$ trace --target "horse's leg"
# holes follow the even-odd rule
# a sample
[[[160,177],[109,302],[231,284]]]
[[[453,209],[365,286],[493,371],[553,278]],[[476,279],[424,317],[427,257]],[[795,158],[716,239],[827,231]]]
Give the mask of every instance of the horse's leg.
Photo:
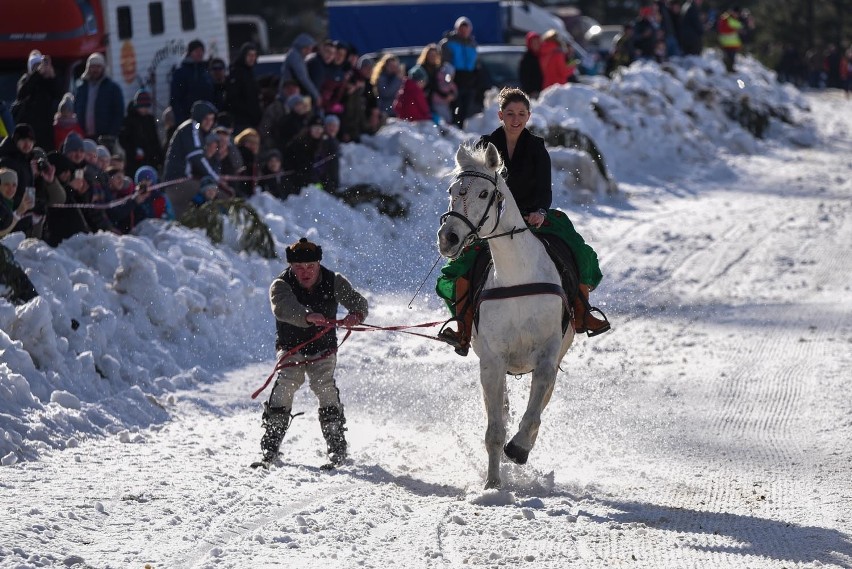
[[[528,401],[527,408],[521,420],[518,432],[505,447],[504,451],[509,458],[519,464],[525,464],[529,454],[536,441],[541,421],[541,414],[548,403],[554,388],[557,369],[553,358],[548,358],[548,363],[544,364],[540,363],[533,372],[532,376],[530,396]]]
[[[488,464],[486,488],[499,488],[501,484],[500,470],[501,452],[506,439],[506,427],[504,410],[506,401],[506,391],[505,364],[502,368],[497,362],[487,363],[484,359],[480,359],[480,376],[487,419],[487,424],[485,436],[485,445],[488,456]]]

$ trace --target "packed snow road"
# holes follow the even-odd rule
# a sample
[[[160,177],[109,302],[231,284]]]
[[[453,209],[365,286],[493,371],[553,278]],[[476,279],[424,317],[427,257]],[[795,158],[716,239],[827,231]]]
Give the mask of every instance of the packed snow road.
[[[628,184],[629,200],[571,213],[601,254],[607,280],[595,296],[614,323],[614,331],[594,339],[580,338],[564,360],[554,396],[544,415],[539,441],[526,467],[504,465],[506,483],[501,491],[484,491],[484,423],[475,356],[460,358],[443,345],[418,337],[384,332],[355,334],[340,350],[338,377],[347,412],[352,464],[330,473],[318,469],[324,460],[314,397],[303,387],[294,409],[307,412],[294,421],[282,447],[282,464],[266,472],[247,468],[259,454],[260,406],[248,396],[263,380],[273,364],[237,369],[218,381],[198,377],[201,387],[159,401],[175,418],[162,426],[93,441],[0,471],[0,490],[5,511],[0,537],[3,565],[10,567],[330,567],[532,567],[536,568],[689,567],[771,568],[852,567],[852,465],[852,402],[847,393],[852,356],[852,158],[852,137],[848,122],[825,126],[826,142],[814,149],[771,148],[759,156],[728,157],[735,176],[708,183],[706,175],[670,183],[671,193]],[[408,298],[373,297],[373,325],[425,322],[443,317],[435,308],[407,309]],[[514,412],[524,407],[528,377],[509,380]],[[814,98],[814,105],[843,105],[842,98]]]

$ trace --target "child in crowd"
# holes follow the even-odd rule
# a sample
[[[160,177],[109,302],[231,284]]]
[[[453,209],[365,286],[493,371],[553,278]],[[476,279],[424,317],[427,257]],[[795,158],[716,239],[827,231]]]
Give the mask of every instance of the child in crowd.
[[[431,111],[425,95],[425,88],[428,83],[428,74],[422,66],[414,65],[411,69],[401,88],[393,105],[393,110],[396,117],[403,120],[412,121],[424,121],[432,119]]]
[[[448,63],[443,63],[438,70],[436,76],[434,83],[434,89],[431,94],[430,101],[433,114],[433,120],[438,124],[442,122],[448,124],[452,124],[452,103],[456,98],[458,93],[458,89],[454,81],[455,73],[454,67]]]
[[[175,220],[175,215],[171,202],[162,189],[154,187],[158,184],[158,175],[156,169],[150,165],[145,165],[138,168],[134,176],[134,180],[137,187],[147,186],[151,188],[151,197],[140,205],[144,218],[149,219]]]
[[[261,179],[259,184],[262,190],[269,193],[279,199],[284,199],[289,195],[286,187],[284,174],[282,170],[281,152],[276,149],[272,149],[267,152],[261,167]]]
[[[208,202],[215,200],[218,194],[218,184],[215,179],[209,176],[206,176],[201,179],[200,186],[198,193],[193,197],[192,202],[196,207],[200,206]]]
[[[59,104],[57,112],[54,116],[53,130],[54,136],[54,143],[56,148],[61,148],[68,134],[72,132],[78,133],[82,139],[85,136],[74,111],[74,106],[75,102],[74,97],[71,93],[66,93],[62,98]]]

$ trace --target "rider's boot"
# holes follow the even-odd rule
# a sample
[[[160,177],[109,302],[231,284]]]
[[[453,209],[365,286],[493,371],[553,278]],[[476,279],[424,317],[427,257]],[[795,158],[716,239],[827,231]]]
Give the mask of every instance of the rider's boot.
[[[345,425],[346,422],[342,407],[328,406],[319,409],[319,419],[322,432],[327,444],[327,451],[331,464],[335,466],[342,464],[345,460],[347,455],[347,445],[344,434],[346,430]]]
[[[576,334],[584,332],[590,337],[598,335],[611,330],[610,324],[605,315],[600,309],[593,307],[589,304],[589,297],[590,287],[585,284],[579,284],[579,293],[573,304],[574,308],[574,320],[573,322]],[[604,318],[602,320],[594,316],[591,312],[597,312]]]
[[[264,405],[265,409],[262,418],[262,426],[266,429],[261,441],[261,448],[263,455],[263,461],[268,462],[272,461],[277,457],[280,445],[284,437],[292,419],[289,408],[270,408],[266,402]]]
[[[468,295],[470,284],[469,280],[464,277],[458,277],[455,282],[456,310],[456,320],[458,323],[459,331],[446,327],[437,334],[444,341],[453,346],[457,354],[464,356],[468,355],[470,344],[473,316],[473,307]]]

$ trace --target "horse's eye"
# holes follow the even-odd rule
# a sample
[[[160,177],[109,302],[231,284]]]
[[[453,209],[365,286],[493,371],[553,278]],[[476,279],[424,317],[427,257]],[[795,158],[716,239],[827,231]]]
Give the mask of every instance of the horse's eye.
[[[488,190],[484,190],[479,194],[479,198],[481,199],[485,199],[487,198],[489,193]]]

